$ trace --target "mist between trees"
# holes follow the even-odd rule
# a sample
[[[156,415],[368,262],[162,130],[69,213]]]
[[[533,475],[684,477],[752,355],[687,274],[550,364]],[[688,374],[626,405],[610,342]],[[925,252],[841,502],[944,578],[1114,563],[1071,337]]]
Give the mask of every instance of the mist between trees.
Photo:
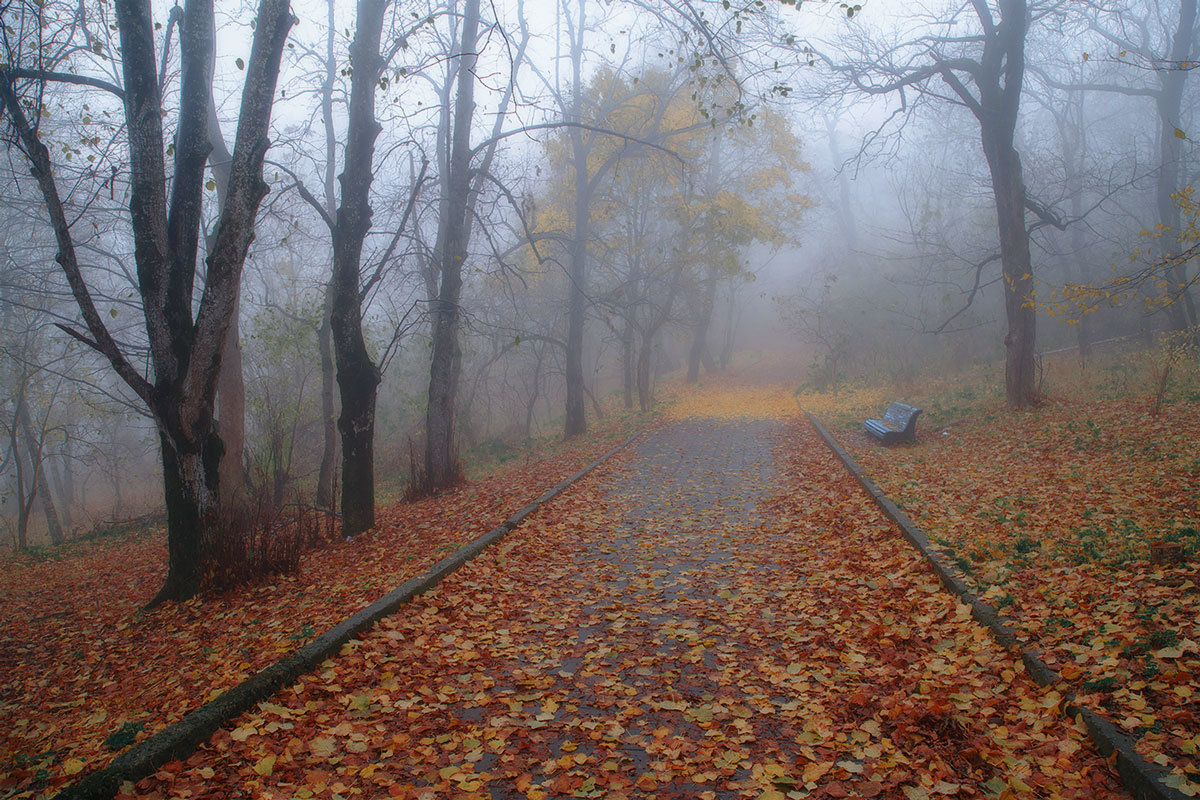
[[[696,381],[752,350],[787,350],[811,366],[811,383],[830,387],[852,373],[915,375],[922,369],[994,361],[1014,410],[1037,402],[1037,354],[1122,337],[1195,336],[1197,203],[1193,194],[1197,1],[1105,3],[1015,0],[909,3],[503,1],[245,4],[5,0],[0,88],[7,153],[0,251],[4,535],[14,548],[59,542],[122,518],[165,509],[171,565],[156,601],[186,598],[202,588],[215,540],[237,534],[239,508],[281,508],[295,496],[337,514],[346,537],[371,529],[381,486],[421,496],[455,487],[472,461],[535,436],[580,436],[604,409],[651,408],[664,373]]]

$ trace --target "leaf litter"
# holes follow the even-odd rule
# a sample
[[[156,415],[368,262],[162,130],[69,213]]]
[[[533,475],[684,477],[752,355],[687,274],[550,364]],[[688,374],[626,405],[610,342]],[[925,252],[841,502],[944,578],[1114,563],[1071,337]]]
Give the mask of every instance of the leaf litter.
[[[770,403],[698,403],[572,488],[464,568],[328,660],[320,669],[221,731],[185,762],[174,762],[124,794],[148,797],[189,796],[477,798],[758,798],[1124,797],[1124,791],[1078,725],[1059,716],[1060,694],[1037,688],[1013,654],[1004,651],[936,581],[920,558],[858,488],[782,394]]]
[[[458,490],[415,503],[380,504],[376,529],[352,540],[319,548],[305,555],[298,573],[141,613],[138,608],[153,594],[166,571],[165,533],[80,543],[54,557],[40,559],[21,554],[0,559],[0,788],[0,797],[50,797],[65,785],[107,764],[124,748],[151,735],[296,648],[494,526],[519,507],[608,450],[630,432],[637,419],[614,416],[584,440],[540,450]],[[273,762],[256,760],[259,774],[274,772]]]
[[[838,438],[889,497],[898,502],[970,583],[1063,678],[1062,687],[1134,739],[1139,754],[1172,772],[1166,781],[1188,796],[1200,796],[1200,516],[1200,417],[1193,388],[1151,416],[1144,389],[1115,387],[1106,376],[1130,373],[1138,364],[1123,356],[1093,365],[1082,375],[1072,358],[1047,361],[1052,390],[1038,408],[1017,414],[1004,411],[1001,390],[970,379],[940,386],[936,381],[907,398],[932,412],[914,445],[883,449],[860,432],[863,414],[886,407],[880,388],[854,387],[835,396],[804,395],[802,404],[839,429]],[[1184,557],[1182,563],[1153,564],[1150,551],[1154,542],[1175,542]]]

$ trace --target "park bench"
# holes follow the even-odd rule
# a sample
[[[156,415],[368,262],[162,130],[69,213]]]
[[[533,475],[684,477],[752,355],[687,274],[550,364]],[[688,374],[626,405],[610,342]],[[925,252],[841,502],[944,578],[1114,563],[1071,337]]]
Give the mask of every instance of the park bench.
[[[869,419],[865,421],[864,428],[871,435],[881,440],[884,445],[888,445],[901,441],[915,441],[915,430],[917,417],[921,413],[921,409],[897,402],[893,402],[887,410],[882,419]]]

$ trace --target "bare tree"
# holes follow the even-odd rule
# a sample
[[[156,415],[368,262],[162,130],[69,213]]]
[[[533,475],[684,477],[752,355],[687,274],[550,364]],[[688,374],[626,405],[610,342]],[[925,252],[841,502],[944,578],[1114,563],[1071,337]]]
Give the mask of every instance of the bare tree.
[[[463,266],[467,258],[471,221],[468,215],[471,209],[471,154],[470,134],[475,108],[474,96],[479,22],[479,0],[466,0],[455,54],[457,82],[452,129],[447,131],[449,144],[448,168],[435,248],[434,260],[440,275],[440,283],[432,309],[432,354],[426,425],[425,490],[430,491],[450,485],[459,477],[453,449],[453,430],[461,364],[461,350],[458,338]]]
[[[1014,140],[1025,73],[1025,42],[1032,15],[1026,0],[970,0],[956,5],[932,26],[934,30],[882,48],[869,39],[860,39],[855,57],[844,62],[815,50],[817,56],[847,82],[847,93],[899,96],[902,110],[910,108],[908,95],[915,91],[924,99],[949,102],[969,109],[978,121],[983,153],[988,164],[998,226],[1007,323],[1005,383],[1007,401],[1012,408],[1028,407],[1035,399],[1035,349],[1036,321],[1033,291],[1035,286],[1026,219],[1027,199],[1021,159]],[[963,32],[958,25],[973,17],[975,32]]]
[[[198,309],[193,311],[205,168],[211,149],[209,126],[214,56],[214,10],[211,2],[188,0],[183,10],[179,102],[174,141],[175,166],[169,181],[165,160],[163,97],[155,53],[155,24],[148,0],[116,0],[115,17],[120,40],[122,87],[112,87],[122,99],[130,160],[130,227],[134,243],[138,286],[150,356],[151,374],[144,375],[109,331],[80,265],[71,223],[39,125],[38,84],[19,86],[14,69],[32,54],[9,41],[6,67],[0,68],[0,100],[40,190],[55,235],[60,263],[86,328],[63,327],[72,336],[99,352],[151,412],[159,433],[168,521],[169,570],[163,585],[150,604],[187,598],[200,588],[202,543],[207,527],[221,524],[218,464],[222,446],[214,424],[216,386],[246,254],[252,239],[255,214],[268,189],[261,174],[282,50],[293,20],[287,0],[260,0],[231,163],[228,193],[209,254]]]
[[[489,181],[496,182],[502,195],[513,201],[510,190],[492,176],[492,166],[499,143],[505,138],[502,128],[514,96],[517,79],[530,38],[521,1],[516,5],[521,37],[512,56],[510,80],[499,102],[490,138],[473,148],[469,137],[476,112],[474,99],[480,18],[479,0],[466,0],[451,75],[456,83],[453,117],[449,116],[449,106],[443,107],[440,160],[446,164],[433,261],[441,278],[432,305],[432,354],[426,420],[426,441],[424,490],[430,492],[450,486],[458,477],[455,434],[462,355],[459,340],[462,311],[463,268],[468,257],[472,223],[481,194]]]
[[[1045,71],[1037,72],[1043,81],[1056,88],[1078,91],[1092,91],[1153,100],[1157,119],[1158,161],[1154,197],[1156,213],[1164,234],[1155,244],[1156,256],[1170,278],[1167,309],[1173,328],[1180,331],[1196,327],[1200,321],[1189,287],[1194,280],[1188,276],[1189,260],[1172,251],[1172,243],[1181,231],[1181,215],[1176,196],[1185,186],[1183,147],[1187,134],[1183,120],[1183,104],[1188,75],[1194,67],[1197,38],[1198,0],[1179,0],[1177,22],[1157,15],[1158,4],[1142,13],[1124,6],[1089,8],[1085,22],[1088,30],[1099,38],[1104,46],[1117,48],[1125,68],[1115,77],[1110,64],[1107,78],[1062,80]],[[1159,27],[1158,35],[1152,32],[1152,24]]]
[[[363,335],[360,290],[363,243],[371,225],[370,189],[374,178],[374,146],[381,127],[375,115],[375,95],[385,61],[380,52],[380,39],[387,0],[359,0],[350,57],[352,68],[344,167],[340,177],[341,201],[333,228],[333,270],[330,285],[331,324],[342,410],[337,424],[341,435],[343,460],[342,529],[345,535],[352,536],[374,527],[374,439],[376,392],[382,374],[368,352]]]

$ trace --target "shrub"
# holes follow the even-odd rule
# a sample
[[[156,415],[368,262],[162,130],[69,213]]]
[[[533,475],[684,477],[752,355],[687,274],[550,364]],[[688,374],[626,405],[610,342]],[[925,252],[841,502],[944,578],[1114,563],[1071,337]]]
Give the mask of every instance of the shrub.
[[[291,503],[276,505],[260,495],[244,505],[224,510],[221,519],[207,527],[202,545],[205,581],[209,588],[220,590],[277,574],[290,574],[298,571],[302,554],[332,537],[332,515],[320,511],[304,502],[298,497]]]

